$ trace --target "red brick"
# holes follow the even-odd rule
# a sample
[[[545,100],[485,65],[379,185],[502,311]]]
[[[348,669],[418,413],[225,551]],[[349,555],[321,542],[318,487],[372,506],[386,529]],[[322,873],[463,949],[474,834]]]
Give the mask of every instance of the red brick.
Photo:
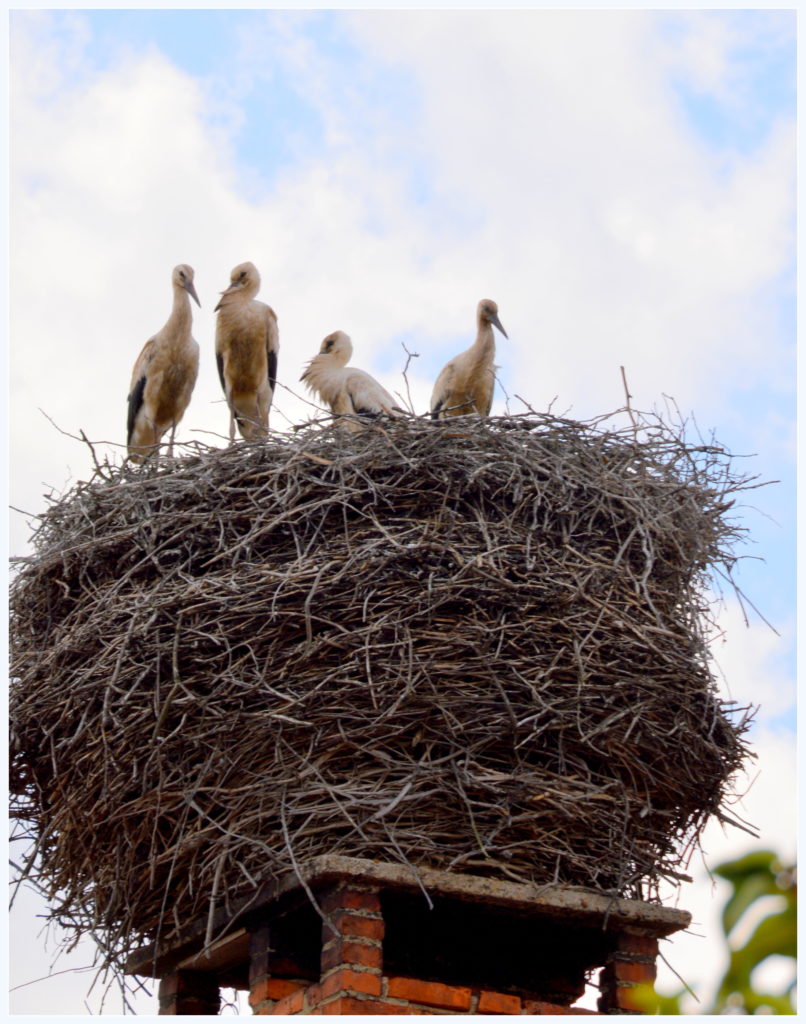
[[[365,890],[340,886],[322,895],[320,899],[320,905],[326,913],[340,909],[365,911],[369,913],[380,914],[381,910],[380,898],[377,890]]]
[[[285,979],[268,977],[252,985],[249,997],[249,1002],[251,1006],[266,1000],[278,1000],[306,986],[304,983]]]
[[[653,984],[657,973],[655,965],[636,962],[613,962],[604,969],[608,975],[618,982],[627,982],[639,984]]]
[[[321,968],[324,973],[341,964],[356,964],[381,970],[383,965],[383,954],[381,944],[369,941],[362,942],[339,939],[335,940],[324,948],[321,957]]]
[[[480,994],[477,1013],[482,1014],[520,1014],[522,1006],[521,998],[513,995],[483,990]]]
[[[439,983],[399,977],[389,978],[388,987],[388,995],[393,998],[398,998],[446,1009],[461,1010],[469,1010],[471,1001],[471,988],[456,986],[451,986]]]
[[[308,1009],[319,1005],[323,1001],[322,985],[319,983],[309,985],[305,993],[305,1003]]]
[[[331,921],[337,932],[346,937],[361,937],[380,940],[384,937],[384,921],[380,918],[371,918],[355,916],[346,912],[336,913],[331,916]],[[325,925],[325,936],[333,937]]]
[[[626,932],[621,932],[617,938],[617,951],[632,954],[638,957],[645,957],[650,958],[654,961],[658,954],[658,940],[654,938],[633,934]]]
[[[382,980],[379,973],[368,971],[355,971],[348,968],[336,972],[329,977],[340,978],[340,990],[364,993],[368,995],[380,995],[382,988]]]
[[[304,1003],[305,989],[301,988],[296,991],[284,997],[276,1002],[270,1012],[274,1015],[289,1015],[299,1013],[302,1011]]]
[[[524,1003],[523,1013],[526,1015],[568,1015],[591,1014],[596,1015],[596,1011],[536,1000],[526,1000]]]
[[[364,993],[370,995],[380,995],[382,983],[380,973],[354,971],[347,968],[335,971],[323,979],[321,983],[310,986],[307,991],[307,1003],[309,1007],[316,1006],[334,995],[347,991]]]
[[[404,1015],[408,1013],[407,1009],[381,1000],[362,1000],[348,996],[338,996],[321,1006],[321,1013],[329,1015]]]

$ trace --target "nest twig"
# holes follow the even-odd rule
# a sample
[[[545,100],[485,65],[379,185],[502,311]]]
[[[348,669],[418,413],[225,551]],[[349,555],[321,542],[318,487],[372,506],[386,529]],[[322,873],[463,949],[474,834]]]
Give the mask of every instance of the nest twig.
[[[112,966],[135,945],[227,905],[306,858],[327,852],[411,862],[516,880],[583,886],[625,896],[654,899],[660,878],[678,878],[709,816],[721,815],[732,777],[746,757],[746,715],[718,699],[708,662],[709,581],[715,568],[729,576],[741,528],[727,515],[735,494],[753,482],[733,475],[729,454],[715,444],[690,445],[663,420],[635,414],[626,430],[604,418],[588,424],[547,416],[377,423],[358,433],[317,425],[261,443],[196,449],[156,470],[99,470],[41,516],[33,556],[22,565],[12,586],[12,814],[31,845],[20,871],[46,893],[54,916],[74,934],[93,932]]]

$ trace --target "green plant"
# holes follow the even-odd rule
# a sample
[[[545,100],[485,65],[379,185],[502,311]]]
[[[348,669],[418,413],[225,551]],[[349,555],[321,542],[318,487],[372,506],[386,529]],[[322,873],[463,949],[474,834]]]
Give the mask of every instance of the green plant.
[[[714,868],[714,874],[728,882],[733,887],[722,911],[722,927],[727,946],[741,923],[752,919],[748,916],[759,911],[759,900],[775,897],[779,898],[756,924],[747,940],[742,945],[730,950],[728,967],[718,987],[712,1006],[707,1009],[697,1008],[697,1014],[758,1013],[792,1014],[796,1012],[794,1002],[795,979],[781,992],[762,992],[753,987],[753,971],[772,955],[796,958],[796,870],[794,865],[785,866],[773,852],[762,849]],[[658,1014],[681,1014],[681,1000],[686,990],[674,994],[646,993],[646,1012]]]

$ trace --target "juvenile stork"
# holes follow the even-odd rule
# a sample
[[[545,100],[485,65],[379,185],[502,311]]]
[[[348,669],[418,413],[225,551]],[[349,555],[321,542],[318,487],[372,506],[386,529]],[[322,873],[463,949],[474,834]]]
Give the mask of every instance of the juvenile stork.
[[[369,374],[360,369],[346,366],[354,350],[350,338],[344,331],[335,331],[322,341],[318,354],[311,359],[301,378],[312,393],[317,394],[335,415],[374,417],[383,414],[391,416],[402,416],[406,413],[398,406],[390,393]],[[345,425],[352,430],[360,430],[362,425],[356,420],[346,420]]]
[[[215,351],[219,376],[230,412],[230,442],[234,441],[236,421],[242,436],[249,441],[267,436],[269,412],[275,390],[279,347],[279,334],[276,314],[268,305],[253,298],[259,290],[261,281],[257,268],[249,261],[235,267],[231,273],[231,283],[222,293],[214,312],[218,313],[216,328]]]
[[[495,343],[493,325],[506,337],[508,337],[499,319],[497,305],[493,300],[483,299],[477,305],[477,336],[472,346],[448,362],[438,376],[432,393],[430,409],[432,419],[476,413],[485,416],[489,415],[493,399]]]
[[[133,462],[140,463],[154,453],[163,435],[170,428],[169,455],[173,456],[173,445],[176,429],[188,406],[197,378],[199,363],[199,346],[191,335],[192,326],[191,297],[201,306],[194,286],[194,270],[186,264],[180,264],[172,270],[173,307],[166,324],[145,344],[134,365],[128,398],[127,435],[128,455]]]

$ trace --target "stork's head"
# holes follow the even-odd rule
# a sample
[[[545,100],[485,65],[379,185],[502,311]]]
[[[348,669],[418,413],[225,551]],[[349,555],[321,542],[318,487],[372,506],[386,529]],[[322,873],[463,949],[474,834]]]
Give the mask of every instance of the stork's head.
[[[353,349],[350,337],[344,332],[339,330],[328,335],[322,342],[320,348],[320,354],[326,354],[332,357],[337,364],[342,366],[346,365],[352,355]]]
[[[259,290],[261,281],[259,273],[254,264],[250,262],[245,262],[232,269],[230,277],[231,283],[221,294],[222,298],[213,311],[218,311],[224,303],[228,303],[231,299],[247,300],[253,298]]]
[[[174,287],[184,289],[196,302],[200,307],[200,302],[197,295],[194,284],[194,273],[193,268],[186,264],[180,264],[175,267],[172,273],[172,283]]]
[[[498,316],[498,307],[496,301],[489,299],[483,299],[478,303],[477,310],[477,314],[478,322],[480,326],[485,323],[489,323],[493,325],[506,337],[508,336],[501,323]]]

